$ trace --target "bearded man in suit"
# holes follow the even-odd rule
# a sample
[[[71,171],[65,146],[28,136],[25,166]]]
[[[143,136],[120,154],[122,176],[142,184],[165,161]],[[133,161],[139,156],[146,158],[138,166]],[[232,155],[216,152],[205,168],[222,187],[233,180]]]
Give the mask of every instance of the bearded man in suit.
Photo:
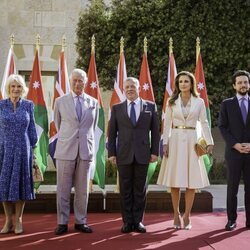
[[[232,81],[236,94],[234,97],[224,100],[221,105],[219,120],[219,128],[226,143],[225,157],[227,168],[227,213],[228,221],[225,228],[228,232],[236,228],[237,210],[237,196],[241,175],[243,175],[245,198],[246,228],[250,230],[250,111],[249,113],[250,105],[250,101],[248,93],[250,88],[250,77],[249,72],[243,70],[239,70],[234,73]]]
[[[98,104],[96,100],[84,92],[84,87],[87,82],[87,75],[82,69],[74,69],[71,74],[70,79],[71,89],[70,93],[56,99],[54,111],[54,120],[56,128],[58,132],[58,139],[55,154],[57,170],[57,222],[58,226],[55,230],[55,235],[62,235],[68,231],[68,226],[70,210],[70,199],[72,185],[75,190],[74,200],[75,230],[85,233],[92,233],[91,227],[87,225],[87,211],[90,173],[90,169],[93,163],[95,145],[94,144],[94,131],[97,125],[98,113]]]
[[[146,228],[142,223],[146,202],[146,196],[148,164],[151,162],[157,161],[159,146],[159,125],[156,108],[155,104],[147,102],[139,98],[139,80],[133,77],[128,77],[124,83],[124,92],[126,96],[126,100],[119,104],[113,106],[112,109],[109,127],[108,146],[108,153],[109,159],[113,164],[117,164],[119,176],[121,202],[121,206],[123,222],[124,223],[121,229],[121,233],[128,233],[134,231],[141,233],[146,233]]]

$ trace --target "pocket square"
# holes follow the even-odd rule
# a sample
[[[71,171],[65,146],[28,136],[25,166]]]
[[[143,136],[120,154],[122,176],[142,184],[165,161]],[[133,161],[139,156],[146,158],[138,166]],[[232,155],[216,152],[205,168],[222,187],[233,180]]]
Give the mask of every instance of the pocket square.
[[[144,113],[149,114],[153,113],[149,110],[145,110]]]

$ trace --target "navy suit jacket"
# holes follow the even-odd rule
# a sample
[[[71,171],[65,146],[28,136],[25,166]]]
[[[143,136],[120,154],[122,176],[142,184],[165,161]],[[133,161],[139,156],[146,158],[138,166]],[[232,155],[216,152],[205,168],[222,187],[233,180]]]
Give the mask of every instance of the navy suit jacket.
[[[159,123],[156,108],[154,104],[141,100],[141,109],[139,117],[135,126],[132,123],[128,115],[127,108],[127,101],[113,106],[112,108],[110,121],[109,125],[108,148],[108,157],[116,156],[116,160],[118,165],[127,165],[132,163],[134,159],[140,164],[148,164],[151,156],[151,154],[158,155],[159,145]]]
[[[237,97],[235,97],[224,100],[221,105],[219,117],[219,123],[218,125],[221,133],[226,143],[225,157],[227,160],[235,158],[240,158],[243,156],[250,157],[250,154],[244,155],[240,153],[232,147],[237,143],[250,143],[250,106],[250,102],[248,98],[248,114],[246,124],[244,124],[242,116]]]

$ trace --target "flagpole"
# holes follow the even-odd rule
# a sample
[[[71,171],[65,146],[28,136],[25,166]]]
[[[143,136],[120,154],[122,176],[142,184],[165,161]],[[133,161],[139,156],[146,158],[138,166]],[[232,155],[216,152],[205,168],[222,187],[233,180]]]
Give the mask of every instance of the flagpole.
[[[64,52],[66,47],[67,47],[66,42],[66,37],[64,34],[62,37],[62,52]]]
[[[96,36],[92,35],[91,42],[91,55],[94,55],[95,53],[95,37]],[[93,181],[91,178],[89,181],[89,192],[91,192],[92,194],[93,190]]]
[[[14,46],[14,34],[12,33],[10,37],[10,46],[12,50]]]
[[[35,58],[36,56],[36,51],[38,53],[38,57],[39,57],[39,53],[40,41],[40,36],[38,33],[36,36],[36,47]],[[39,188],[40,184],[38,184],[39,186],[37,187],[35,187],[35,192],[37,193],[41,192],[38,190]],[[35,156],[37,154],[35,150],[34,153]],[[36,159],[36,156],[35,157]]]
[[[119,180],[119,175],[117,170],[117,173],[116,184],[114,192],[117,193],[121,192],[120,191]],[[120,56],[123,52],[124,54],[124,39],[125,38],[121,37],[120,42]]]
[[[199,54],[200,52],[200,39],[201,38],[197,37],[196,42],[196,62],[197,64]]]
[[[38,52],[39,55],[40,41],[40,36],[38,33],[36,36],[36,49]]]
[[[36,36],[36,49],[39,50],[40,44],[40,36],[38,33]]]
[[[146,56],[147,54],[147,50],[148,44],[146,36],[144,39],[144,52]]]
[[[95,54],[95,36],[93,35],[91,39],[91,54]]]
[[[169,39],[169,57],[173,52],[173,40],[171,36]]]
[[[120,54],[124,52],[124,39],[125,38],[121,37],[120,42]]]

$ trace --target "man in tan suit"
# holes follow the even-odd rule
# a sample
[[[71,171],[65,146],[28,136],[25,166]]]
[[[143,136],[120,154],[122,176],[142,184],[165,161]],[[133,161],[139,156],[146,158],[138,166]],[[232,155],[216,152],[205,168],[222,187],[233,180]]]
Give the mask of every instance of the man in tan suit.
[[[54,119],[58,134],[58,139],[55,154],[57,169],[57,221],[58,225],[55,231],[55,235],[62,235],[68,231],[68,225],[70,210],[70,198],[72,185],[75,190],[74,203],[75,225],[75,230],[85,233],[91,233],[92,229],[87,224],[88,186],[89,188],[90,169],[94,159],[94,131],[97,125],[98,113],[98,104],[96,100],[90,96],[84,93],[84,87],[87,81],[87,75],[82,69],[74,69],[71,74],[70,79],[71,89],[71,93],[68,94],[56,99],[54,113]]]

